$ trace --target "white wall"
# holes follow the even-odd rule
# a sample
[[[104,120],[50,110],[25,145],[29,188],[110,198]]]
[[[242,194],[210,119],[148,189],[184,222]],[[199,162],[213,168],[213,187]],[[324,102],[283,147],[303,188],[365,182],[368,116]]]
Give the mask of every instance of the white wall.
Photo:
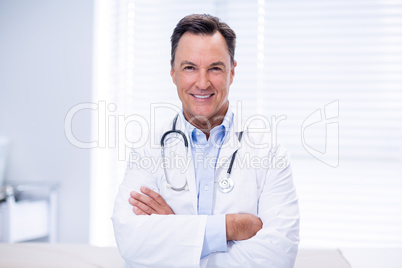
[[[64,134],[64,118],[69,109],[78,103],[91,101],[91,77],[93,22],[93,0],[70,0],[66,1],[56,0],[0,0],[0,136],[8,136],[12,141],[6,181],[11,182],[30,181],[60,182],[59,217],[59,242],[87,243],[89,231],[89,194],[90,172],[90,151],[83,149],[79,149],[69,144]],[[74,121],[74,133],[80,140],[89,140],[91,128],[89,114],[81,113]]]

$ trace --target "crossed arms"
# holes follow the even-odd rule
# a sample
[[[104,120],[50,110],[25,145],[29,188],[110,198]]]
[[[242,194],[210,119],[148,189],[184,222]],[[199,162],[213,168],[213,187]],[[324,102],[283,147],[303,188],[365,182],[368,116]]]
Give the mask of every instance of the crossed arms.
[[[161,195],[144,186],[141,186],[140,190],[142,194],[132,191],[130,194],[129,202],[133,207],[133,212],[137,215],[153,215],[151,214],[168,215],[175,214],[168,204],[164,200]],[[254,236],[258,231],[262,229],[262,222],[260,218],[254,215],[247,213],[239,213],[235,214],[226,214],[226,241],[237,240],[245,240]]]

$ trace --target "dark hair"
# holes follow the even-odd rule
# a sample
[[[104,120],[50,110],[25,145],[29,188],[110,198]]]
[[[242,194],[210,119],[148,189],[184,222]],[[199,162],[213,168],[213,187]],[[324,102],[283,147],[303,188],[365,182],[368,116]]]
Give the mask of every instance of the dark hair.
[[[234,65],[234,59],[236,40],[236,35],[234,31],[225,23],[220,21],[220,19],[214,16],[207,14],[193,14],[182,18],[176,26],[171,37],[171,60],[172,66],[175,59],[175,55],[179,41],[185,32],[189,32],[197,35],[201,34],[206,35],[212,35],[216,32],[219,31],[225,39],[230,56],[231,64]]]

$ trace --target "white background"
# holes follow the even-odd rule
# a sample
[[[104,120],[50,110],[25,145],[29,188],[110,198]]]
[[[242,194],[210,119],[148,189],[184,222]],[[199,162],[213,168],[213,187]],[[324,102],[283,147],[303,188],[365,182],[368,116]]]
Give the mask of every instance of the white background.
[[[230,96],[233,101],[241,100],[246,113],[259,113],[266,116],[286,114],[289,119],[280,124],[279,137],[293,155],[294,178],[300,196],[302,247],[381,246],[402,246],[402,209],[401,140],[402,42],[401,1],[170,1],[170,7],[163,6],[164,1],[23,1],[0,0],[0,135],[9,137],[12,143],[6,181],[47,181],[60,183],[59,236],[61,242],[90,242],[99,245],[113,245],[113,235],[110,222],[111,208],[117,186],[122,178],[125,163],[117,160],[117,150],[101,148],[91,150],[76,148],[68,142],[64,134],[64,119],[70,108],[81,103],[103,101],[116,104],[117,110],[107,115],[147,113],[146,105],[155,100],[178,103],[169,75],[169,37],[176,22],[184,15],[193,12],[213,12],[232,26],[238,35],[237,72]],[[339,158],[339,165],[335,168],[318,161],[306,151],[301,142],[301,127],[303,120],[332,101],[339,101]],[[85,110],[74,118],[73,132],[81,141],[90,141],[98,137],[95,114]],[[325,132],[322,124],[305,132],[311,146],[323,146]],[[152,21],[151,15],[156,15],[158,20]]]

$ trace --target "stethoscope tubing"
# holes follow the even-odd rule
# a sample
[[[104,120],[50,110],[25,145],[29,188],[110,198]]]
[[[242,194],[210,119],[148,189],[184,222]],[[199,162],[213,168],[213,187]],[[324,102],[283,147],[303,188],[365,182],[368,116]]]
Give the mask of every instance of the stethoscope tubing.
[[[219,189],[221,192],[226,193],[230,192],[233,189],[234,185],[233,181],[230,177],[235,158],[238,151],[237,149],[233,154],[225,177],[220,180],[218,184],[220,188]],[[180,130],[176,130],[176,126],[179,114],[177,114],[173,120],[172,129],[166,132],[162,135],[160,143],[161,145],[161,153],[163,158],[165,158],[165,140],[167,136],[174,133],[179,134],[182,136],[186,150],[186,155],[188,152],[188,140],[185,134]],[[187,178],[183,187],[173,187],[170,182],[168,176],[167,172],[164,166],[164,172],[166,179],[168,188],[169,188],[175,191],[181,191],[189,189],[188,188]],[[242,140],[243,131],[239,133],[239,142]],[[227,185],[227,187],[223,187],[222,185]],[[226,183],[221,183],[225,181]]]

